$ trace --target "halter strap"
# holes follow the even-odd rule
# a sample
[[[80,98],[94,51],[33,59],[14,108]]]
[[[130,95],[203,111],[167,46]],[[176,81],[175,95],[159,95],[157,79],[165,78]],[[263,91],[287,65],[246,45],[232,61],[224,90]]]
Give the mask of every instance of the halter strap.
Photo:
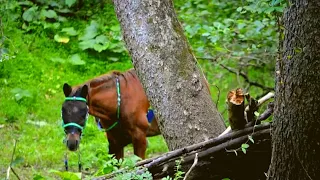
[[[70,126],[74,126],[80,129],[81,129],[81,131],[85,128],[76,123],[66,123],[68,124],[63,124],[62,127],[65,128]]]
[[[87,113],[85,120],[85,125],[83,126],[80,125],[76,123],[71,122],[71,123],[64,124],[64,121],[62,121],[62,127],[65,128],[70,126],[74,126],[80,129],[81,129],[82,132],[84,128],[85,128],[87,122],[88,116],[88,115]],[[74,97],[67,97],[66,96],[65,101],[82,101],[87,103],[87,102],[86,98],[73,96]]]
[[[66,96],[65,101],[71,101],[69,100],[74,101],[83,101],[87,103],[87,100],[85,98],[81,97],[77,97],[73,96],[74,97],[67,97]]]
[[[114,128],[119,122],[120,120],[120,113],[121,97],[120,88],[120,84],[118,76],[116,77],[116,81],[117,97],[117,121],[110,126],[110,127],[106,129],[107,132]],[[99,120],[100,122],[100,119]]]

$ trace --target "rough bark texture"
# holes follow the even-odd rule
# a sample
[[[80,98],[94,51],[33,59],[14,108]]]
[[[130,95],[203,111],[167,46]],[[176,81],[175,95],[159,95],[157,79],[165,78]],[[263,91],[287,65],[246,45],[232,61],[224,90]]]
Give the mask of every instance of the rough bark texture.
[[[301,180],[306,179],[319,179],[320,175],[320,100],[319,92],[320,88],[320,0],[291,0],[288,8],[284,15],[284,19],[285,35],[283,43],[283,54],[282,59],[277,62],[277,71],[275,105],[273,137],[272,159],[268,175],[270,179],[297,179]]]
[[[205,83],[206,81],[203,75],[199,70],[195,59],[179,22],[174,11],[172,0],[163,0],[159,1],[147,0],[113,0],[117,16],[120,22],[125,42],[132,58],[133,64],[139,77],[154,108],[159,121],[160,129],[168,145],[170,150],[172,150],[203,141],[219,135],[225,128],[224,122],[213,104]]]

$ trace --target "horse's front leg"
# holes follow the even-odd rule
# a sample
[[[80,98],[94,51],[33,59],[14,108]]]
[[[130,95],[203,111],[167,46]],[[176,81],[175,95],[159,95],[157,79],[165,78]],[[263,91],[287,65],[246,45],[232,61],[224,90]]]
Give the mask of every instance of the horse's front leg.
[[[113,154],[115,155],[116,159],[120,159],[124,157],[124,147],[119,145],[113,137],[109,135],[107,135],[109,144],[109,154]]]
[[[134,149],[134,154],[138,156],[143,159],[145,159],[145,154],[147,145],[146,134],[146,130],[142,130],[138,128],[137,127],[133,134],[132,141]]]

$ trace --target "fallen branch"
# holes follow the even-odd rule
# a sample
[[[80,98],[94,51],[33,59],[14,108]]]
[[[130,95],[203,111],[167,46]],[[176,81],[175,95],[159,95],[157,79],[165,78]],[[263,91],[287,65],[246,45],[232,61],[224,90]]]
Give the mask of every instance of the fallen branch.
[[[248,141],[248,135],[242,136],[220,144],[212,147],[206,150],[196,151],[199,153],[198,158],[202,165],[196,166],[193,174],[191,179],[221,179],[226,177],[233,178],[240,177],[250,179],[249,176],[262,176],[265,174],[263,172],[267,170],[270,162],[271,154],[271,146],[270,135],[271,129],[264,129],[257,132],[252,135],[252,138],[255,139],[255,144],[251,144],[247,150],[247,154],[245,155],[241,153],[228,153],[225,149],[234,149],[240,147],[244,143]],[[175,165],[175,160],[180,157],[169,160],[160,164],[155,165],[147,169],[154,175],[155,179],[161,178],[170,175],[174,174],[173,170]],[[184,170],[189,168],[188,164],[193,160],[195,156],[194,152],[183,155],[182,166]],[[253,155],[254,157],[250,161],[242,160],[236,160],[239,158],[248,158],[250,153],[256,153],[260,155]],[[255,151],[249,149],[254,147],[257,145],[259,150]],[[245,173],[248,167],[253,168],[251,172]],[[240,163],[231,163],[227,161],[235,161],[240,161]],[[268,143],[262,141],[264,139],[269,139]],[[241,168],[242,174],[236,172]],[[267,143],[260,147],[260,143]],[[257,161],[257,157],[262,158]],[[237,165],[241,167],[233,167]],[[165,166],[166,171],[163,170]],[[254,169],[260,169],[256,171]],[[258,179],[257,177],[252,179]],[[256,173],[260,175],[256,175]],[[230,154],[231,156],[227,155]]]
[[[250,127],[237,131],[224,135],[226,136],[221,136],[213,139],[189,146],[184,148],[178,149],[174,151],[169,152],[157,158],[156,158],[151,162],[145,163],[147,164],[137,163],[137,166],[142,166],[142,165],[147,168],[151,168],[152,167],[156,164],[160,164],[160,163],[168,160],[182,155],[183,154],[198,150],[199,149],[203,149],[214,146],[223,142],[229,141],[231,139],[252,133],[254,129],[257,131],[264,129],[269,129],[271,125],[270,123],[265,123],[255,127]]]
[[[208,172],[203,173],[199,172],[208,170],[211,174],[210,177],[213,176],[220,177],[212,179],[221,179],[230,174],[230,178],[234,177],[251,176],[251,175],[255,178],[261,175],[268,167],[271,155],[271,145],[270,141],[271,123],[265,123],[254,127],[250,127],[227,134],[210,140],[173,151],[167,153],[156,158],[153,158],[152,161],[146,160],[137,163],[138,168],[139,169],[131,173],[140,174],[146,172],[147,170],[153,174],[154,179],[159,179],[168,175],[173,176],[174,174],[175,160],[183,158],[182,165],[182,170],[186,172],[190,170],[195,159],[196,153],[198,153],[198,161],[188,176],[191,180],[198,176],[205,176],[201,178],[208,179]],[[254,139],[255,143],[250,145],[250,146],[247,150],[247,154],[238,153],[237,157],[234,153],[228,153],[225,149],[236,149],[241,146],[242,143],[248,142],[249,134]],[[112,179],[118,174],[113,174],[95,178],[97,180]],[[252,173],[252,171],[248,172],[249,174],[243,173],[248,166],[253,166],[252,170],[257,170]],[[235,166],[240,163],[241,165],[242,173],[239,172]],[[256,161],[257,157],[262,158],[264,161]],[[208,162],[210,164],[210,168],[206,166]],[[269,139],[266,141],[263,139]]]

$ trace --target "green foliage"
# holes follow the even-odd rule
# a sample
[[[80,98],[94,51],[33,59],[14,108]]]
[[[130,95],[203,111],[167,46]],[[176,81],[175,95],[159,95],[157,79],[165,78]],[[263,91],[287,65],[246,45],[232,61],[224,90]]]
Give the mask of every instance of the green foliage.
[[[184,177],[185,171],[184,173],[181,169],[181,162],[184,160],[182,159],[178,160],[176,160],[175,163],[176,163],[175,168],[175,173],[173,178],[168,176],[164,178],[161,179],[163,180],[176,180],[183,179]]]
[[[181,162],[184,160],[180,159],[182,160],[176,160],[175,163],[176,161],[175,172],[176,170],[174,180],[176,180],[183,179],[183,175],[185,174],[181,169]]]
[[[14,164],[19,174],[28,179],[79,179],[79,174],[63,172],[63,158],[65,147],[62,143],[64,134],[61,128],[60,110],[63,99],[62,86],[65,82],[74,85],[81,83],[89,79],[115,69],[122,71],[132,68],[129,56],[123,43],[119,24],[116,18],[111,0],[85,0],[81,1],[73,0],[47,1],[41,0],[0,0],[0,126],[0,137],[4,140],[0,145],[1,150],[12,146],[12,139],[18,139],[18,144]],[[277,17],[285,6],[284,0],[235,1],[178,0],[174,2],[180,20],[197,59],[209,82],[214,102],[219,100],[217,108],[226,118],[226,108],[224,100],[228,91],[241,86],[254,97],[266,92],[254,86],[249,86],[242,78],[229,72],[220,65],[226,66],[247,74],[251,81],[257,82],[273,88],[274,80],[273,74],[278,41],[276,29]],[[98,131],[92,117],[90,117],[81,143],[82,164],[89,177],[113,172],[122,167],[132,168],[137,159],[133,156],[122,161],[118,161],[108,154],[108,144],[103,133]],[[149,138],[147,153],[148,158],[169,151],[163,138],[161,136]],[[151,174],[146,170],[143,174],[122,174],[117,179],[151,179]],[[0,157],[0,169],[6,169],[10,161],[11,151],[4,151]],[[71,171],[77,171],[77,153],[70,153],[69,164]],[[181,165],[177,161],[175,179],[181,179],[185,173],[181,171]],[[132,154],[134,148],[130,146],[125,149],[126,154]],[[246,152],[247,144],[240,148]],[[249,137],[250,142],[254,140]]]
[[[76,0],[65,0],[65,3],[69,8],[76,3]]]
[[[65,171],[64,172],[60,171],[52,170],[50,172],[55,174],[59,176],[62,180],[81,180],[81,173],[77,173]]]
[[[119,160],[119,161],[112,156],[114,155],[111,155],[107,154],[107,152],[103,150],[98,150],[96,156],[98,159],[99,167],[101,168],[97,171],[96,175],[98,176],[111,173],[112,172],[118,170],[122,162],[122,160]]]
[[[244,154],[246,154],[246,151],[249,147],[249,145],[245,143],[241,145],[241,149]]]

